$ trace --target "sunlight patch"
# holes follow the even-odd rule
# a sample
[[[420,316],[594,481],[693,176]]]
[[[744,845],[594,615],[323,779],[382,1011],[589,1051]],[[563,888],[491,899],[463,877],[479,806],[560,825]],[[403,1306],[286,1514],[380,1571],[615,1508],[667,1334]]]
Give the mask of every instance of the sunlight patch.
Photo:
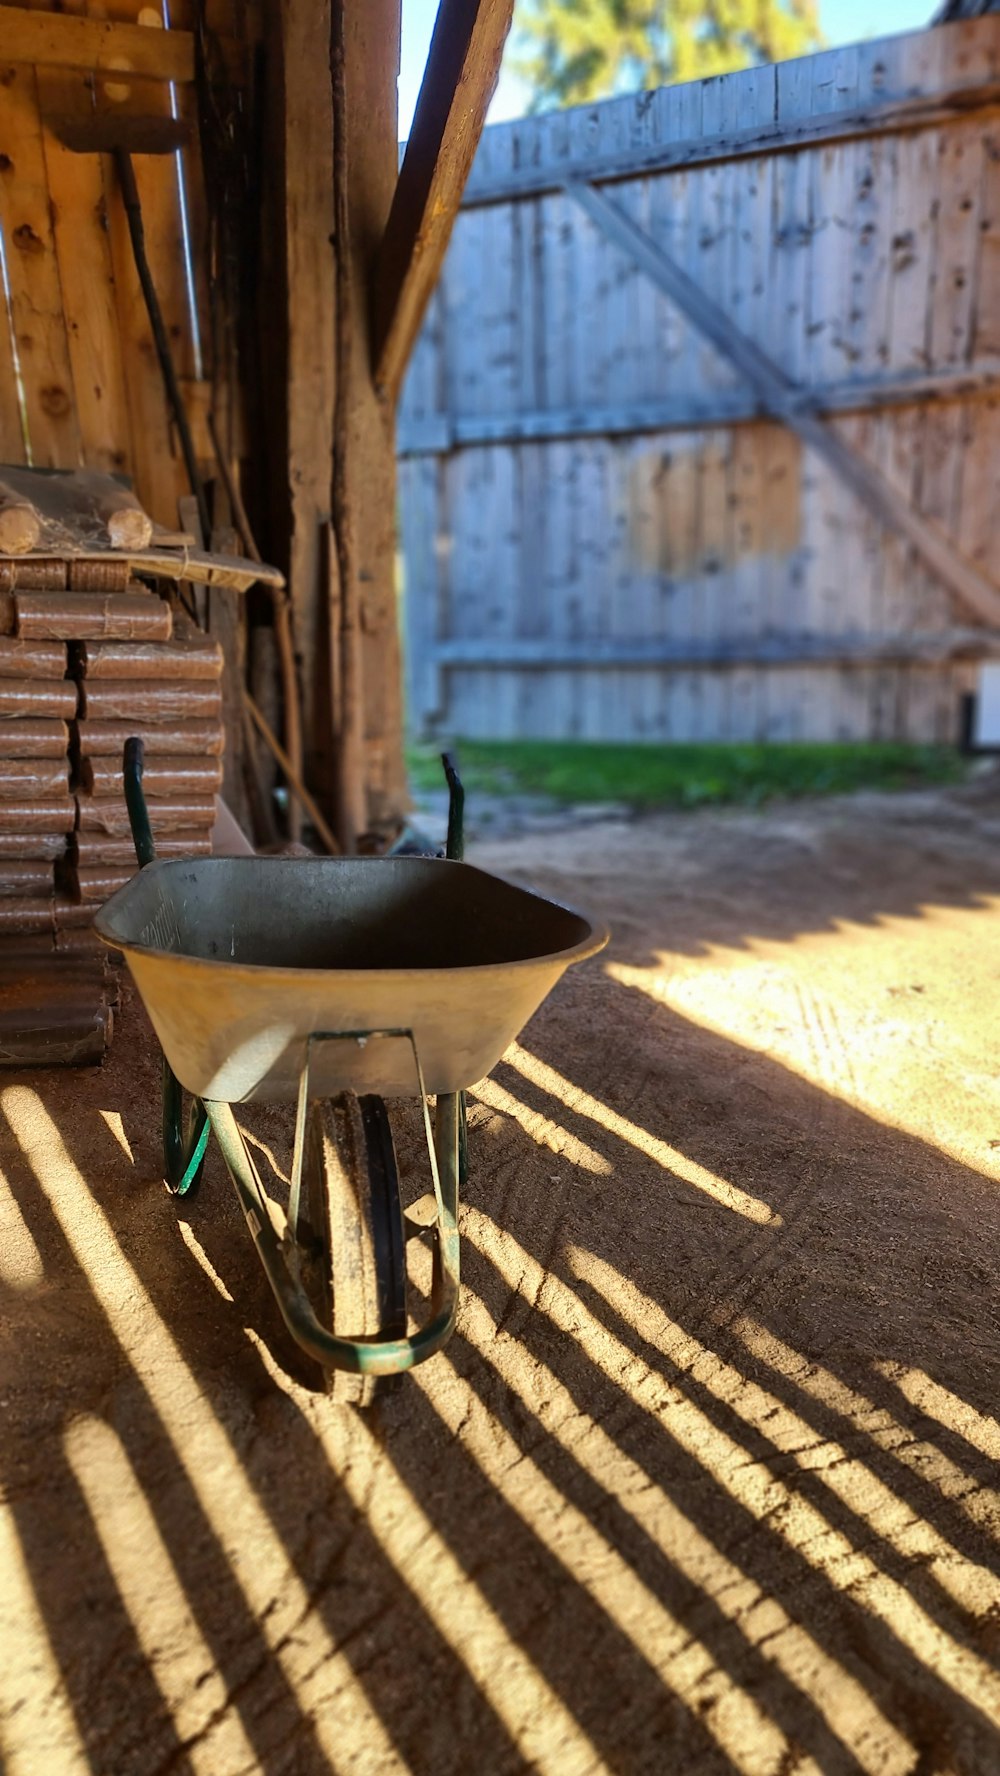
[[[134,1165],[134,1156],[131,1145],[125,1132],[121,1115],[116,1111],[100,1110],[99,1114],[128,1160]]]
[[[975,906],[921,908],[918,917],[883,915],[869,926],[840,920],[833,929],[801,934],[787,941],[750,938],[741,946],[710,945],[699,955],[663,950],[655,967],[606,963],[607,976],[622,987],[638,991],[702,1029],[758,1054],[888,1128],[912,1135],[989,1178],[1000,1181],[1000,1079],[983,1039],[983,1024],[957,1015],[964,998],[973,1005],[982,991],[983,943],[991,926],[996,931],[1000,899],[980,899]]]
[[[730,1210],[760,1224],[780,1226],[783,1219],[770,1205],[715,1174],[582,1090],[547,1064],[514,1042],[503,1056],[504,1061],[537,1086],[559,1099],[567,1108],[593,1122],[652,1159],[666,1170]],[[612,1170],[607,1162],[603,1162],[604,1170]]]

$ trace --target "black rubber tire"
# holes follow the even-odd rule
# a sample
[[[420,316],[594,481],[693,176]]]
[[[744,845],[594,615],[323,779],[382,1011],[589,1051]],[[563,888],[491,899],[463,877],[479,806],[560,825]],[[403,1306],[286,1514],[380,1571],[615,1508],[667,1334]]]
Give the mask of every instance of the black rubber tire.
[[[304,1160],[303,1209],[315,1256],[313,1271],[319,1297],[315,1304],[324,1324],[337,1335],[355,1338],[406,1334],[406,1249],[394,1145],[387,1111],[381,1098],[344,1092],[332,1099],[316,1101],[309,1109]],[[368,1406],[376,1393],[377,1378],[332,1368],[324,1372],[326,1388],[334,1402]]]

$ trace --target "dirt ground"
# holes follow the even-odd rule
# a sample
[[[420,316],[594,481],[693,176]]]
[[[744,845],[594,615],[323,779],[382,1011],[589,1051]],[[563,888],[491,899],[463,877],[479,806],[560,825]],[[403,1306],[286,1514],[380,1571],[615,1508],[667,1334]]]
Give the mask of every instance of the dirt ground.
[[[360,1417],[312,1392],[281,1331],[217,1155],[198,1199],[179,1214],[159,1183],[157,1060],[140,1007],[128,1002],[102,1073],[0,1078],[0,1763],[8,1776],[374,1772],[800,1776],[804,1772],[981,1776],[1000,1771],[1000,1422],[1000,1099],[996,1017],[1000,968],[1000,779],[954,791],[613,822],[477,845],[475,858],[588,908],[614,926],[610,950],[568,976],[476,1097],[463,1241],[465,1297],[452,1346]],[[250,1126],[281,1169],[288,1161],[285,1113],[257,1112]]]

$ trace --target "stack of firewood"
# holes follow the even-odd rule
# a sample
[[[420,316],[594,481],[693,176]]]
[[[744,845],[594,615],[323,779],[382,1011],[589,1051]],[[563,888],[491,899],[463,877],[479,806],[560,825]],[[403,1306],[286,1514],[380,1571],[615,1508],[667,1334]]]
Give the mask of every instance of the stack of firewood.
[[[97,906],[136,868],[123,793],[122,756],[125,738],[136,732],[147,741],[146,793],[154,800],[153,831],[171,833],[173,853],[208,851],[221,772],[221,651],[183,618],[175,641],[172,605],[132,577],[128,562],[31,558],[0,564],[7,585],[0,620],[12,632],[0,649],[13,677],[0,708],[11,715],[6,759],[0,755],[0,797],[6,798],[12,845],[42,830],[48,844],[44,882],[39,859],[9,855],[9,877],[0,876],[0,931],[40,931],[88,924]]]
[[[0,561],[0,1066],[100,1061],[111,1036],[119,983],[90,927],[98,906],[138,868],[123,793],[122,759],[125,739],[136,733],[146,742],[144,784],[158,856],[208,854],[222,772],[221,649],[156,593],[133,578],[126,562],[27,557]]]
[[[0,932],[52,933],[58,866],[66,851],[75,811],[69,780],[70,723],[76,712],[77,686],[66,677],[67,649],[64,643],[0,636]]]
[[[155,526],[132,492],[98,471],[46,472],[0,465],[0,1067],[99,1061],[105,1052],[118,993],[117,972],[90,927],[99,905],[138,868],[123,790],[123,743],[134,734],[145,743],[144,786],[157,855],[163,859],[209,853],[222,772],[222,650],[179,611],[197,584],[244,591],[258,579],[278,587],[281,574],[258,563],[198,551],[194,536]]]
[[[124,741],[133,734],[144,741],[145,763],[143,782],[158,857],[166,858],[210,853],[216,794],[221,787],[224,734],[221,696],[222,650],[185,618],[178,618],[170,641],[84,640],[72,648],[71,670],[79,680],[79,711],[73,730],[77,811],[66,879],[76,899],[95,908],[128,879],[136,867],[123,786]]]
[[[78,697],[77,683],[69,676],[67,639],[53,635],[47,619],[39,629],[31,619],[50,600],[67,597],[67,570],[65,562],[27,559],[18,562],[0,561],[0,1065],[92,1064],[101,1060],[111,1036],[119,991],[117,972],[107,966],[107,955],[88,929],[93,911],[76,905],[65,886],[64,871],[77,807],[71,791],[71,744]]]

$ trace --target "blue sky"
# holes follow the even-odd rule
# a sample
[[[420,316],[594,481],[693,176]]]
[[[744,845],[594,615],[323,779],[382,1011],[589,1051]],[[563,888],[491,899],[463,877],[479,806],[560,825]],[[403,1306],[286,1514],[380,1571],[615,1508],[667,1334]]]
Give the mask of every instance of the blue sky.
[[[935,8],[935,0],[881,0],[877,5],[871,0],[820,0],[821,25],[830,45],[839,45],[872,36],[917,29],[926,24]],[[403,32],[401,70],[399,86],[399,133],[402,140],[408,133],[437,7],[437,0],[403,0]],[[522,114],[526,104],[526,91],[510,72],[501,73],[500,83],[490,114],[490,121],[500,121]]]

